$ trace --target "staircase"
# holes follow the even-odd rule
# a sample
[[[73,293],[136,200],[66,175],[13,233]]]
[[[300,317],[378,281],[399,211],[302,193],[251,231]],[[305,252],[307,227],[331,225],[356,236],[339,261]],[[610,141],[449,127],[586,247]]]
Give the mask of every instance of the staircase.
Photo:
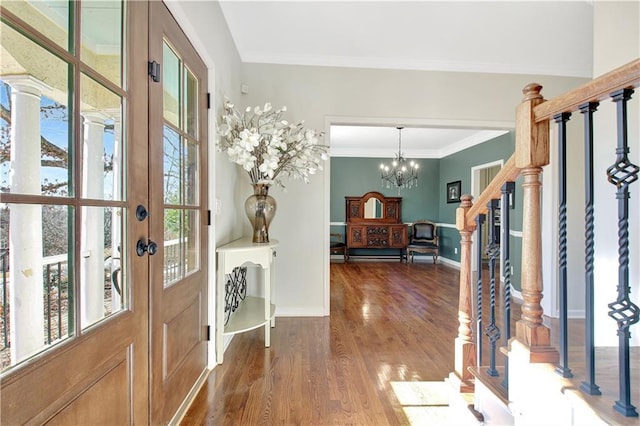
[[[628,113],[628,109],[638,110],[634,89],[640,85],[640,58],[548,102],[542,97],[540,84],[531,83],[523,89],[524,99],[516,108],[516,135],[515,152],[496,177],[475,202],[470,195],[462,196],[455,222],[461,236],[460,294],[455,369],[447,381],[457,393],[450,404],[461,408],[473,394],[474,421],[492,424],[639,424],[638,347],[631,344],[631,329],[640,319],[640,310],[631,297],[631,287],[639,285],[629,281],[630,238],[629,229],[636,229],[638,218],[629,216],[630,194],[635,185],[637,195],[639,167],[629,159],[629,131],[638,139],[638,115]],[[557,275],[557,312],[549,312],[557,319],[546,316],[541,304],[545,288],[543,282],[542,181],[543,168],[549,167],[552,149],[555,154],[553,169],[558,171],[557,188],[546,181],[547,193],[557,194],[557,198],[546,202],[557,206]],[[603,179],[608,179],[611,196],[607,208],[617,212],[617,234],[611,233],[617,247],[617,259],[610,259],[594,249],[597,234],[593,224],[602,219],[595,214],[594,187],[600,187]],[[520,283],[511,283],[509,205],[516,179],[522,180],[522,255]],[[584,220],[584,272],[572,275],[567,265],[569,250],[567,231],[570,221]],[[584,318],[576,332],[568,308],[570,281],[584,283]],[[568,217],[568,189],[585,192],[584,218]],[[583,123],[583,150],[578,158],[574,151],[575,137],[567,135],[572,114]],[[491,232],[487,241],[482,241],[481,227],[493,228],[494,209],[501,208],[502,216],[502,246]],[[605,260],[615,262],[618,274],[596,283],[594,265]],[[585,163],[583,183],[580,188],[568,185],[568,163]],[[472,255],[481,258],[483,251],[490,255],[488,276],[483,277],[482,268],[474,275],[471,269]],[[593,168],[603,160],[593,153],[601,152],[601,144],[611,145],[607,170]],[[605,102],[613,104],[615,121],[603,125],[597,108],[606,109]],[[615,345],[596,343],[596,329],[614,325],[615,338],[599,335],[599,342],[614,341]],[[601,293],[615,287],[615,293],[603,303]],[[517,302],[522,307],[512,321],[512,305]],[[517,286],[522,300],[515,300],[510,293]],[[478,252],[472,254],[472,239],[477,240]],[[497,265],[501,249],[505,264]],[[603,129],[615,129],[609,134],[603,134]],[[606,202],[599,198],[598,207]],[[502,276],[495,271],[499,265]]]

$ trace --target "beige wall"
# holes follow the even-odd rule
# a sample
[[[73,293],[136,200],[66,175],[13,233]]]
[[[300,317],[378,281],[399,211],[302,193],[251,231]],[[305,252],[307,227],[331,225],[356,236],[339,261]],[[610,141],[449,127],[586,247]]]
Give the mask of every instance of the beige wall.
[[[482,122],[513,122],[515,107],[522,97],[521,89],[529,82],[535,81],[543,84],[545,96],[552,97],[583,83],[584,79],[537,76],[383,70],[254,64],[244,64],[243,82],[249,85],[249,94],[233,101],[240,106],[259,104],[269,101],[276,106],[287,105],[290,121],[305,119],[307,126],[327,131],[326,117],[342,117],[377,120],[388,123],[404,119],[441,120],[460,120]],[[297,182],[290,182],[285,193],[277,189],[272,192],[278,202],[278,209],[270,234],[281,242],[278,254],[276,303],[279,315],[321,315],[325,309],[328,264],[324,246],[328,233],[329,212],[328,197],[329,186],[328,175],[329,171],[325,169],[325,176],[315,176],[308,185]],[[248,196],[251,190],[246,180],[237,188]],[[372,190],[378,188],[378,182],[372,182]],[[325,142],[329,143],[330,135],[325,135]]]
[[[598,201],[595,206],[596,249],[595,268],[594,272],[596,281],[596,312],[601,320],[596,330],[596,344],[600,346],[617,346],[616,322],[607,317],[608,309],[606,305],[616,300],[617,293],[616,288],[618,282],[617,227],[617,205],[614,186],[607,182],[603,175],[603,171],[615,162],[615,139],[611,137],[616,133],[615,118],[615,106],[611,101],[601,103],[595,123],[596,127],[595,168],[600,177],[595,188],[595,195]],[[594,2],[594,75],[597,76],[640,57],[640,2]],[[630,267],[631,299],[636,305],[640,305],[640,220],[640,182],[637,181],[630,186]],[[636,89],[634,96],[629,103],[630,125],[628,136],[630,151],[629,158],[633,164],[640,165],[640,91]],[[632,344],[636,346],[640,345],[640,335],[637,325],[632,328]]]
[[[487,122],[513,122],[515,105],[520,101],[522,86],[533,81],[542,83],[545,98],[552,98],[583,83],[581,79],[538,76],[478,74],[250,64],[241,63],[217,2],[179,2],[169,1],[169,6],[210,68],[210,85],[218,109],[223,95],[229,95],[239,107],[271,102],[277,107],[287,105],[289,121],[304,120],[309,127],[327,131],[330,118],[345,122],[351,118],[391,124],[400,120],[457,120]],[[270,234],[281,243],[278,252],[276,274],[277,315],[322,315],[327,312],[328,278],[328,257],[324,250],[329,218],[328,163],[324,173],[313,177],[310,184],[289,180],[286,192],[275,188],[272,193],[279,203]],[[595,3],[594,74],[599,74],[639,56],[640,36],[638,29],[640,18],[637,3]],[[249,232],[248,222],[243,213],[243,201],[252,193],[247,176],[213,148],[214,139],[212,126],[211,153],[213,160],[211,207],[215,211],[214,197],[221,201],[221,212],[215,219],[215,244],[223,244]],[[636,236],[632,246],[632,280],[636,284],[632,294],[637,304],[639,274],[638,223],[630,232]],[[609,266],[616,258],[616,248],[598,239],[598,251]],[[595,223],[605,233],[616,232],[605,228],[615,225],[615,212],[609,208],[599,220],[610,224]],[[611,147],[597,154],[605,164],[596,165],[601,170],[612,162]],[[615,270],[599,268],[597,273],[616,290],[610,277],[615,275]],[[610,197],[610,184],[599,184],[597,196]],[[631,157],[637,165],[639,138],[635,136]],[[636,195],[631,198],[638,218],[640,198]],[[239,88],[242,83],[249,85],[249,95],[241,95]],[[615,294],[604,296],[609,301],[615,300]],[[330,134],[324,140],[329,144]],[[546,268],[556,267],[547,263]]]
[[[226,160],[226,155],[222,155],[216,151],[215,143],[216,139],[215,128],[216,111],[220,108],[225,95],[235,97],[239,96],[242,65],[240,58],[218,3],[214,2],[169,0],[165,2],[206,64],[209,70],[209,91],[212,95],[212,107],[210,111],[209,130],[210,139],[209,152],[210,169],[209,174],[210,183],[209,204],[213,215],[216,210],[216,197],[220,202],[221,208],[219,214],[215,215],[215,222],[210,239],[212,248],[233,240],[242,236],[242,217],[237,213],[240,200],[235,192],[239,172],[235,166]],[[211,260],[210,273],[215,274],[214,261]],[[217,181],[225,184],[217,185]]]

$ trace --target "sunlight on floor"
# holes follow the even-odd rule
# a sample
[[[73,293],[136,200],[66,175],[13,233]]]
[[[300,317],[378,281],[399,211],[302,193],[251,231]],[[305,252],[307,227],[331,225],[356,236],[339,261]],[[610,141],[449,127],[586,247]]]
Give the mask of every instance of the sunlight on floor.
[[[403,410],[408,420],[411,425],[436,425],[447,424],[450,419],[449,406],[449,398],[450,386],[444,382],[419,382],[391,382],[391,386],[399,403],[403,406]]]
[[[450,386],[444,382],[420,382],[417,381],[413,382],[390,382],[396,396],[401,405],[406,406],[448,406],[449,402],[449,396]]]
[[[436,406],[434,407],[404,407],[403,410],[408,420],[410,425],[414,426],[425,425],[446,425],[450,424],[449,406]]]

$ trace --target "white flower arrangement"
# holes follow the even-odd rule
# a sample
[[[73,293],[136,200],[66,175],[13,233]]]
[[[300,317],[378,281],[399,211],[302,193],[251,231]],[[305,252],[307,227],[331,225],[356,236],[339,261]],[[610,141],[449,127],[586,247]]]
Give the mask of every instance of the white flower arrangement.
[[[322,169],[322,161],[327,160],[328,147],[318,144],[319,138],[324,134],[312,129],[305,129],[302,122],[291,124],[282,118],[282,114],[287,110],[285,106],[275,111],[270,103],[266,103],[263,108],[256,106],[255,108],[247,107],[243,114],[239,113],[229,99],[225,99],[224,112],[217,126],[219,137],[218,150],[227,152],[230,160],[240,165],[248,172],[252,184],[265,183],[275,183],[283,187],[281,177],[287,176],[309,183],[309,176]]]

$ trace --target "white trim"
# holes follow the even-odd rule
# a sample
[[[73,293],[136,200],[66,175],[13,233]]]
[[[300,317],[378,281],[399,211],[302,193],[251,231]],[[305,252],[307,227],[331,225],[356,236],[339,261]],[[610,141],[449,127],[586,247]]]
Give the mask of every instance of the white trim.
[[[436,222],[436,226],[438,227],[449,228],[457,229],[456,225],[455,224],[447,223],[440,223]],[[331,226],[345,226],[348,224],[345,222],[329,222],[330,227]],[[412,222],[402,222],[408,225],[412,225],[414,223]],[[514,232],[519,232],[517,231],[511,231]]]
[[[411,158],[429,158],[440,159],[481,143],[494,139],[514,129],[514,122],[437,119],[395,118],[380,117],[326,116],[325,125],[327,136],[332,125],[369,125],[393,127],[400,125],[407,127],[441,127],[465,129],[479,129],[476,134],[447,147],[442,149],[431,149],[413,150],[404,153]],[[386,149],[382,150],[369,149],[365,150],[356,148],[339,148],[333,147],[328,154],[332,157],[388,158],[390,152]]]
[[[494,161],[471,167],[471,194],[474,200],[478,198],[481,192],[479,187],[480,185],[480,171],[487,168],[493,167],[498,165],[502,168],[504,165],[504,159],[500,159]],[[478,271],[477,259],[475,255],[472,255],[471,258],[472,262],[472,266],[471,271]],[[476,242],[476,238],[472,238],[472,244],[471,249],[472,254],[475,254],[477,251]],[[504,263],[502,250],[501,249],[499,263],[501,266]],[[475,237],[475,231],[474,234]]]
[[[164,0],[165,4],[197,53],[205,64],[207,71],[207,90],[210,95],[211,107],[207,110],[208,132],[208,156],[207,160],[208,174],[208,209],[213,212],[213,216],[216,214],[216,181],[215,177],[216,147],[216,119],[215,115],[216,109],[215,99],[216,87],[216,73],[215,62],[208,52],[206,47],[207,43],[201,38],[201,33],[194,28],[189,17],[185,12],[179,0]],[[215,217],[212,217],[211,224],[208,228],[208,254],[207,258],[208,266],[207,320],[214,336],[216,328],[216,314],[215,310],[216,302],[216,234]],[[215,339],[211,338],[207,347],[207,365],[210,370],[217,365]],[[224,346],[225,350],[231,339]]]
[[[320,317],[327,316],[320,310],[316,308],[312,308],[308,309],[300,308],[280,309],[279,307],[278,312],[278,316],[277,314],[276,319],[279,317]]]
[[[406,157],[417,159],[440,159],[456,153],[463,150],[496,138],[508,133],[510,130],[481,130],[468,137],[440,149],[406,149],[403,151]],[[360,148],[335,147],[330,150],[330,157],[350,157],[373,158],[389,158],[389,148],[384,148],[376,149],[368,147],[366,149]]]
[[[437,223],[438,228],[439,227],[448,228],[452,228],[457,230],[456,224],[444,223]]]
[[[522,238],[522,231],[518,231],[510,229],[509,234],[511,236],[517,238]]]
[[[326,161],[323,176],[323,184],[324,188],[323,195],[324,200],[323,219],[323,236],[325,243],[325,248],[323,256],[323,305],[321,316],[330,316],[330,267],[331,257],[329,248],[330,246],[331,235],[330,237],[332,223],[329,222],[330,216],[330,191],[331,161]],[[330,144],[331,138],[330,131],[331,127],[329,122],[325,119],[325,133],[327,136],[325,139],[330,151]]]
[[[509,133],[509,130],[493,130],[491,131],[484,131],[481,133],[477,133],[450,146],[446,148],[439,151],[441,155],[437,158],[443,158],[479,144],[496,138],[503,135]]]
[[[558,226],[558,216],[559,198],[558,194],[559,182],[559,176],[557,160],[557,149],[550,149],[549,154],[549,164],[543,168],[540,178],[541,188],[541,246],[554,248],[547,250],[541,250],[542,269],[543,297],[540,302],[544,314],[553,317],[557,317],[559,312],[558,295],[558,278],[559,252],[557,248],[559,231]],[[549,131],[550,135],[549,146],[558,147],[558,136],[552,127]]]
[[[513,130],[515,125],[512,121],[469,120],[443,119],[417,118],[377,117],[340,116],[325,116],[326,127],[333,125],[371,125],[395,127],[399,125],[403,125],[411,127],[427,127],[431,126],[457,128],[472,128],[495,129]]]
[[[254,51],[244,51],[241,55],[243,63],[266,63],[271,64],[335,67],[427,71],[484,73],[499,74],[550,75],[589,78],[593,77],[590,70],[585,70],[580,67],[548,67],[541,64],[535,67],[531,64],[521,67],[510,64],[490,63],[463,61],[453,61],[421,60],[405,58],[395,58],[391,63],[388,58],[343,56],[339,55],[301,55],[271,54]]]
[[[512,285],[511,288],[511,294],[512,300],[516,300],[519,304],[522,304],[524,301],[521,291],[515,290]]]
[[[456,267],[454,268],[460,269],[460,262],[456,261],[440,256],[438,258],[439,263],[447,264],[449,266]]]
[[[194,28],[188,15],[185,13],[181,4],[181,0],[163,0],[163,1],[190,42],[202,60],[204,61],[207,68],[213,68],[215,64],[214,60],[209,55],[206,47],[207,43],[201,38],[201,34]]]
[[[471,180],[472,184],[471,186],[472,194],[475,200],[480,194],[479,183],[479,174],[480,170],[481,170],[499,165],[502,168],[504,164],[503,158],[498,160],[471,167]]]

